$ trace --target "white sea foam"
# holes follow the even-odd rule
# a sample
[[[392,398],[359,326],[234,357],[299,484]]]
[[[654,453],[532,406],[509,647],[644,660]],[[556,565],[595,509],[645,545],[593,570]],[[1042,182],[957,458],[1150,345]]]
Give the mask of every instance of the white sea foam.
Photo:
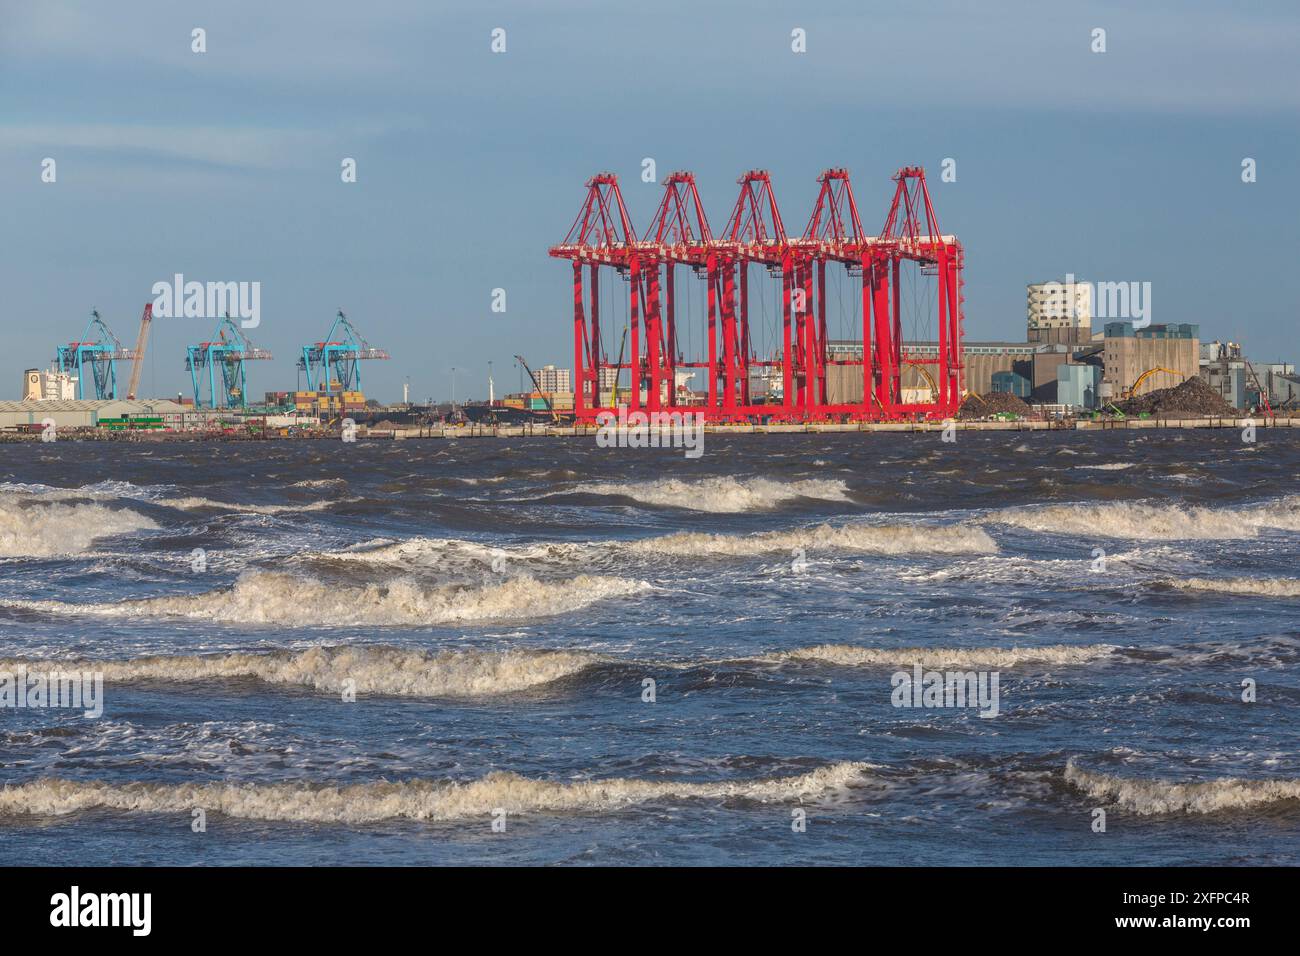
[[[975,525],[859,524],[837,526],[823,525],[743,535],[684,532],[629,541],[584,542],[548,542],[499,546],[459,539],[418,537],[396,542],[380,539],[355,548],[311,555],[322,560],[450,570],[491,565],[495,562],[552,565],[586,563],[620,555],[694,557],[720,556],[739,557],[804,550],[839,550],[889,555],[912,554],[997,554],[997,545],[984,529]]]
[[[823,524],[805,528],[740,535],[683,532],[631,542],[627,547],[635,552],[681,556],[710,555],[746,556],[774,552],[788,552],[800,548],[856,551],[891,555],[922,553],[947,554],[990,554],[998,552],[997,545],[982,528],[965,525],[873,525],[859,524],[836,526]]]
[[[1291,496],[1261,505],[1235,509],[1136,502],[1080,503],[1006,509],[989,515],[990,522],[1012,525],[1039,532],[1076,535],[1083,537],[1106,537],[1151,540],[1215,539],[1222,540],[1254,538],[1263,527],[1300,531],[1300,497]]]
[[[848,501],[847,485],[841,480],[809,479],[785,482],[764,478],[739,479],[725,476],[687,480],[662,479],[640,482],[606,482],[577,484],[567,492],[629,498],[645,504],[717,513],[736,513],[769,510],[800,497],[834,501]]]
[[[503,808],[508,813],[586,813],[615,812],[635,805],[668,800],[740,800],[765,803],[795,802],[818,798],[863,781],[872,764],[843,761],[794,776],[749,780],[702,782],[662,779],[613,778],[558,782],[528,778],[509,772],[495,772],[469,782],[404,781],[343,785],[208,783],[204,784],[110,783],[46,779],[0,788],[0,814],[63,815],[99,808],[148,813],[189,813],[195,807],[238,818],[355,825],[395,819],[446,821],[483,817]]]
[[[1254,808],[1289,800],[1300,800],[1300,779],[1255,780],[1225,778],[1202,782],[1179,783],[1150,779],[1127,778],[1081,769],[1071,760],[1063,773],[1067,782],[1092,798],[1110,802],[1139,815],[1152,815],[1174,813],[1212,813],[1221,811]]]
[[[13,498],[0,498],[0,557],[49,557],[81,554],[88,550],[97,538],[158,528],[154,521],[129,509],[117,509],[94,503],[61,504],[56,501],[26,502]]]
[[[257,571],[243,573],[233,586],[193,595],[160,597],[107,604],[79,604],[51,601],[9,601],[4,603],[46,612],[119,617],[182,617],[245,624],[270,624],[305,627],[358,626],[415,626],[492,620],[523,619],[568,613],[602,600],[627,596],[650,589],[648,583],[620,578],[582,575],[569,579],[543,582],[530,577],[517,577],[484,586],[452,585],[428,587],[406,577],[382,584],[347,586],[284,573]]]
[[[1238,577],[1236,578],[1190,578],[1168,580],[1168,585],[1181,590],[1214,592],[1237,595],[1275,597],[1300,597],[1300,579],[1290,578],[1257,577],[1253,578]]]
[[[271,514],[309,512],[323,510],[339,503],[343,499],[323,500],[306,503],[258,504],[227,502],[196,496],[160,499],[157,503],[164,506],[184,510],[220,510],[240,513],[257,514]]]
[[[19,494],[29,498],[47,501],[63,501],[79,499],[102,501],[123,500],[149,500],[157,496],[165,486],[139,486],[127,481],[115,480],[106,480],[72,488],[55,486],[38,483],[18,483],[8,482],[0,483],[0,492]]]
[[[1087,470],[1116,471],[1128,469],[1134,467],[1135,462],[1111,462],[1113,463],[1091,464],[1085,464],[1074,466],[1077,468]]]
[[[498,546],[460,539],[416,537],[397,542],[379,540],[348,550],[319,553],[312,556],[326,560],[404,566],[417,566],[450,568],[474,565],[489,565],[503,557],[510,561],[546,563],[561,563],[581,560],[590,554],[592,546],[572,543],[554,542],[526,545]]]
[[[253,678],[272,684],[300,686],[333,693],[340,692],[350,679],[357,694],[420,697],[466,697],[517,692],[565,678],[601,661],[597,655],[580,652],[541,650],[480,651],[476,650],[444,651],[432,654],[415,649],[378,646],[314,647],[303,650],[202,655],[152,656],[126,660],[41,662],[40,668],[99,673],[110,683],[149,680],[179,682]],[[12,672],[24,665],[33,670],[39,665],[19,661],[0,661],[0,672]]]
[[[1080,665],[1112,656],[1118,648],[1112,645],[1048,645],[1040,647],[984,648],[950,648],[928,647],[898,648],[873,648],[833,644],[825,644],[763,655],[758,660],[785,663],[813,662],[850,667],[910,667],[918,663],[925,669],[961,668],[966,669],[992,669],[1030,665]]]

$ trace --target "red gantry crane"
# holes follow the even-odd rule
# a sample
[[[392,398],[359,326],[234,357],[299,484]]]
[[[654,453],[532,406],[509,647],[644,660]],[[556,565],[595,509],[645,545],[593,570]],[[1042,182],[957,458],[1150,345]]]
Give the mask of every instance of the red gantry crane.
[[[552,257],[571,259],[573,272],[574,386],[574,415],[577,420],[592,419],[599,410],[600,368],[607,367],[600,338],[599,267],[608,266],[629,278],[631,287],[629,295],[631,342],[631,405],[639,409],[641,369],[639,342],[640,264],[636,239],[615,174],[602,172],[588,180],[586,200],[564,241],[548,251]],[[590,274],[590,312],[585,309],[583,266],[587,266]]]
[[[678,367],[710,368],[710,396],[716,387],[716,355],[711,353],[710,363],[683,360],[678,346],[677,323],[676,267],[681,264],[691,267],[697,276],[703,275],[709,284],[708,326],[712,342],[716,319],[716,287],[718,272],[717,249],[698,192],[693,173],[672,172],[664,181],[665,192],[657,211],[639,247],[651,269],[647,303],[651,310],[652,324],[664,331],[666,338],[659,351],[666,359],[661,363],[652,357],[649,362],[651,383],[647,401],[651,410],[660,409],[661,381],[667,382],[668,407],[677,405],[676,376]],[[666,324],[660,322],[659,284],[662,267],[666,297]]]
[[[675,171],[665,180],[663,197],[642,239],[636,238],[615,175],[603,172],[587,181],[587,198],[565,240],[548,251],[573,263],[575,419],[589,422],[599,413],[602,370],[630,370],[629,411],[646,411],[702,412],[708,421],[843,419],[860,421],[952,417],[962,392],[962,247],[954,236],[941,234],[921,168],[907,166],[896,173],[893,200],[880,235],[866,235],[846,169],[828,169],[819,177],[820,191],[803,236],[788,237],[768,172],[755,169],[739,177],[740,192],[722,234],[712,235],[693,174]],[[862,309],[861,358],[829,358],[826,275],[830,263],[844,264],[847,275],[860,280]],[[629,282],[630,360],[609,363],[601,342],[599,279],[601,267],[609,267]],[[780,360],[756,360],[750,317],[750,265],[763,266],[780,288]],[[937,314],[933,318],[936,344],[914,354],[904,349],[902,319],[904,269],[937,279]],[[703,357],[682,354],[676,266],[687,265],[707,282]],[[754,401],[750,392],[752,369],[780,366],[781,400]],[[699,368],[707,371],[707,391],[702,404],[679,396],[675,383],[678,368]],[[842,375],[832,404],[828,368],[861,366],[862,393],[848,398]],[[928,402],[904,395],[903,366],[911,366],[932,385]]]

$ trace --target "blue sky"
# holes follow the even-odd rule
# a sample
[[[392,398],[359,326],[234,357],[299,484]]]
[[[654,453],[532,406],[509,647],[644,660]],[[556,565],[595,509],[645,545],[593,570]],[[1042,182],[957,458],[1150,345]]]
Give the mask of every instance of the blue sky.
[[[568,230],[592,172],[618,172],[637,228],[648,222],[662,187],[640,181],[642,158],[654,157],[660,178],[677,167],[695,171],[713,228],[723,226],[744,169],[770,169],[788,228],[803,229],[822,168],[847,166],[867,229],[882,224],[898,166],[926,166],[941,225],[966,245],[966,327],[968,338],[1023,338],[1025,284],[1073,273],[1083,279],[1152,282],[1154,322],[1199,322],[1203,337],[1243,339],[1252,358],[1299,360],[1297,255],[1300,251],[1300,14],[1293,3],[925,3],[604,3],[226,2],[0,3],[0,186],[4,312],[0,396],[18,397],[22,368],[48,365],[57,343],[75,339],[95,306],[129,346],[153,283],[181,271],[188,279],[261,281],[262,321],[251,337],[277,357],[252,369],[251,392],[294,387],[300,345],[320,339],[340,306],[392,361],[367,363],[363,383],[370,396],[395,400],[408,377],[414,398],[449,396],[455,366],[458,398],[486,395],[487,362],[493,361],[499,390],[517,388],[516,351],[535,364],[572,364],[569,268],[545,253]],[[212,322],[177,318],[156,322],[142,392],[164,396],[188,387],[183,348],[210,335]],[[341,158],[357,159],[358,183],[340,182]],[[1242,158],[1257,160],[1258,182],[1241,183]],[[938,181],[943,158],[957,160],[957,182]],[[191,53],[192,28],[207,30],[207,53]],[[39,181],[44,157],[57,160],[57,183]],[[490,32],[506,29],[507,53],[491,53]],[[807,53],[791,53],[790,31],[806,30]],[[1107,53],[1091,53],[1091,31],[1106,29]],[[507,289],[507,313],[490,311],[495,287]]]

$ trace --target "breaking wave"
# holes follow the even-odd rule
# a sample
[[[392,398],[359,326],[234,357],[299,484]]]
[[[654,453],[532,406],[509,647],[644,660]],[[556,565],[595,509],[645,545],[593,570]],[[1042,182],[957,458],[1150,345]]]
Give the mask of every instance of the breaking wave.
[[[175,656],[152,656],[120,661],[60,661],[41,665],[56,670],[101,673],[106,681],[127,682],[145,680],[181,682],[252,678],[273,684],[307,687],[331,693],[340,692],[351,679],[358,694],[418,697],[467,697],[517,692],[565,678],[601,661],[601,657],[581,652],[538,650],[508,651],[444,651],[433,655],[419,650],[377,646],[315,647],[306,650]],[[16,670],[23,662],[0,660],[0,672]]]
[[[571,579],[545,582],[529,577],[510,578],[501,583],[481,586],[455,585],[427,587],[405,578],[382,584],[349,587],[281,572],[244,572],[232,586],[195,595],[162,597],[97,605],[46,601],[11,601],[7,604],[48,612],[120,617],[182,617],[245,624],[273,624],[293,627],[382,626],[416,626],[463,622],[532,618],[572,612],[602,600],[635,594],[650,589],[648,583],[620,578],[580,575]]]
[[[220,501],[198,496],[161,499],[156,503],[164,506],[184,510],[218,510],[254,514],[277,514],[289,512],[307,512],[323,510],[339,503],[341,499],[324,500],[307,503],[263,504],[251,504]]]
[[[586,545],[556,542],[503,547],[459,539],[417,537],[397,542],[385,541],[370,542],[353,549],[320,553],[312,556],[324,560],[407,566],[454,568],[475,565],[491,566],[500,559],[555,564],[579,560],[590,548]]]
[[[890,666],[910,667],[919,663],[926,669],[953,667],[964,669],[991,669],[1035,664],[1058,665],[1078,665],[1109,657],[1119,650],[1116,646],[1103,644],[1085,645],[1052,645],[1036,648],[941,648],[925,647],[903,648],[869,648],[847,645],[825,644],[764,655],[757,660],[785,663],[812,662],[851,667]]]
[[[1149,540],[1215,539],[1223,540],[1253,538],[1265,527],[1300,531],[1300,497],[1292,496],[1268,504],[1238,509],[1127,502],[1092,504],[1079,503],[1025,508],[1011,508],[988,516],[991,522],[1017,526],[1036,532]]]
[[[786,502],[807,498],[835,501],[848,501],[847,485],[840,480],[810,479],[785,482],[762,478],[711,477],[691,480],[669,479],[623,483],[614,482],[584,483],[568,489],[565,493],[629,498],[648,505],[717,513],[738,513],[773,509]]]
[[[93,503],[62,504],[58,503],[38,503],[26,504],[11,500],[0,500],[0,557],[50,557],[85,553],[97,538],[157,528],[156,523],[144,516],[128,509],[116,509]]]
[[[705,556],[743,557],[805,549],[844,550],[888,555],[911,554],[997,554],[998,546],[984,529],[973,525],[856,525],[834,526],[823,524],[810,527],[743,535],[684,532],[629,541],[572,543],[556,542],[500,546],[459,539],[418,537],[397,542],[377,541],[351,549],[312,554],[313,559],[453,570],[477,566],[493,566],[495,562],[559,565],[587,562],[625,552],[632,555]]]
[[[1182,590],[1215,592],[1238,595],[1279,597],[1300,597],[1300,579],[1290,578],[1189,578],[1166,581],[1169,586]]]
[[[1292,779],[1272,780],[1251,780],[1227,778],[1204,782],[1174,783],[1151,779],[1131,779],[1080,769],[1072,760],[1067,763],[1064,775],[1066,782],[1093,798],[1107,800],[1139,815],[1152,815],[1174,813],[1208,813],[1257,807],[1300,798],[1300,780]]]
[[[962,525],[858,525],[834,526],[822,524],[808,528],[741,535],[684,532],[632,542],[627,546],[635,552],[683,556],[704,555],[744,556],[773,552],[823,548],[894,555],[920,553],[953,554],[992,554],[998,551],[996,543],[982,528]]]
[[[640,804],[673,799],[740,800],[764,803],[796,802],[843,789],[862,780],[872,764],[843,761],[795,776],[750,780],[703,782],[617,778],[560,782],[532,779],[509,772],[495,772],[469,782],[404,781],[343,785],[209,783],[205,784],[107,783],[48,779],[0,788],[0,814],[64,815],[97,808],[150,813],[189,813],[195,806],[233,817],[259,820],[346,824],[364,824],[396,819],[446,821],[485,816],[500,808],[510,813],[583,813],[615,811]]]

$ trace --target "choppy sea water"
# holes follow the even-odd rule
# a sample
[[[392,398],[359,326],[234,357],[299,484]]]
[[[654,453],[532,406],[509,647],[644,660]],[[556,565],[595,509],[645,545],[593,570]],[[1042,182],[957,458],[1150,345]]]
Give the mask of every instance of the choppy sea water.
[[[0,707],[0,864],[1295,864],[1300,861],[1300,623],[1300,440],[1266,429],[1249,445],[1235,431],[959,434],[955,445],[927,435],[709,436],[698,461],[667,449],[602,449],[585,440],[0,445],[0,670],[98,670],[105,680],[102,717],[65,709]],[[997,716],[969,707],[897,707],[892,676],[916,665],[998,677]]]

